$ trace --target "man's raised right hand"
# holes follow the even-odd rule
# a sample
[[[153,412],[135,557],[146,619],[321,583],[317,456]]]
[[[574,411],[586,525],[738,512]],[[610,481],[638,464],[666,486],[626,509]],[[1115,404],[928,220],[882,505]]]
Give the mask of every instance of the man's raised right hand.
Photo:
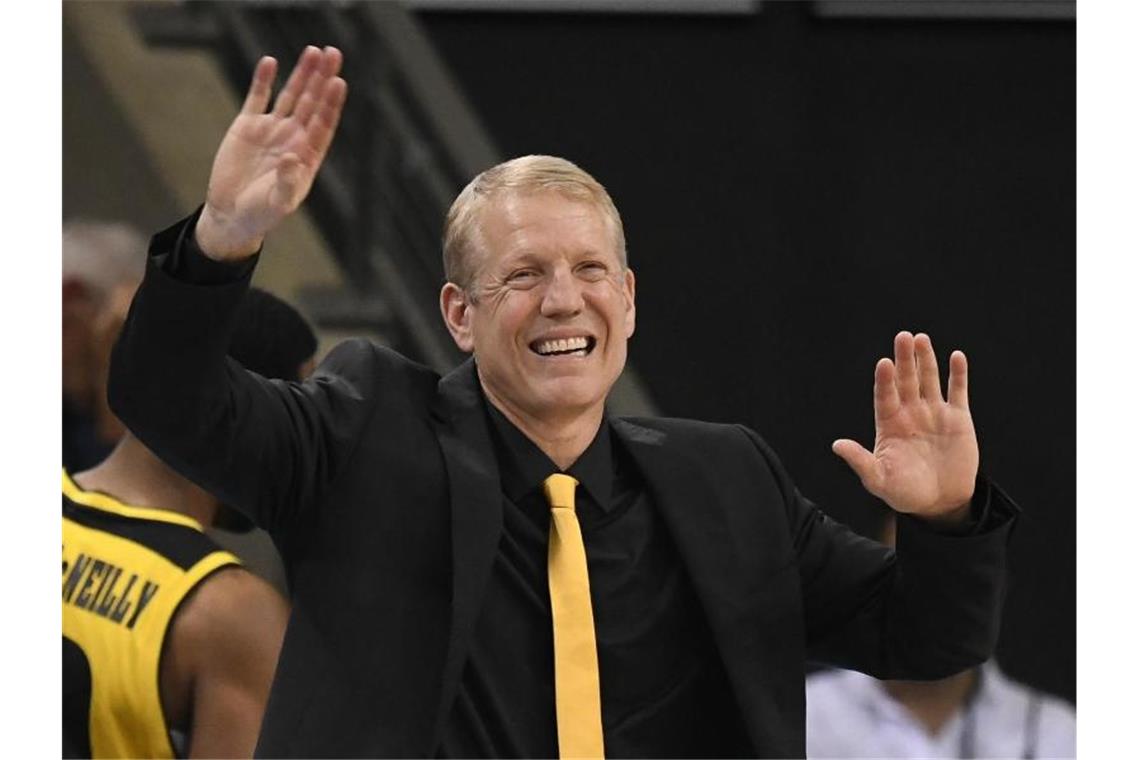
[[[267,233],[298,207],[307,195],[334,136],[346,98],[347,84],[338,74],[344,57],[335,47],[318,48],[310,46],[303,51],[271,111],[267,111],[277,67],[276,59],[266,56],[259,60],[243,107],[228,130],[216,154],[209,181],[206,202],[194,232],[197,244],[206,255],[215,260],[238,260],[255,254]]]

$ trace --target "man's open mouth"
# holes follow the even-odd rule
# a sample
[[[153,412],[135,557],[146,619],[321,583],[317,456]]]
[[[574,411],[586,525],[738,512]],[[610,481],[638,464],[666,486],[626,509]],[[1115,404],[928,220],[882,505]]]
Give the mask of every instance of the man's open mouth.
[[[591,336],[581,336],[577,337],[535,341],[530,344],[531,350],[542,356],[587,356],[593,349],[596,344],[596,339]]]

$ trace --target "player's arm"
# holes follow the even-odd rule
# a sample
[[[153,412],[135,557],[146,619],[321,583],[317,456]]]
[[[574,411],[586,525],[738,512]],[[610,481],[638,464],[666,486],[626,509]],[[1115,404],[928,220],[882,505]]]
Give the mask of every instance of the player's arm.
[[[254,751],[279,654],[289,612],[287,601],[265,581],[244,569],[234,568],[216,572],[185,602],[172,627],[164,660],[163,679],[180,680],[190,687],[181,695],[185,708],[183,719],[187,736],[188,756],[218,758],[251,757]]]

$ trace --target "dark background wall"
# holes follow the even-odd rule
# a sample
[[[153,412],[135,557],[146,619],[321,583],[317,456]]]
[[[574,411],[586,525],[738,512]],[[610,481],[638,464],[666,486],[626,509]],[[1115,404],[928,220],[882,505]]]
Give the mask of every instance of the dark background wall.
[[[834,437],[853,437],[871,445],[871,370],[899,328],[930,332],[943,365],[952,347],[966,350],[971,362],[971,402],[982,446],[982,466],[1025,508],[1012,548],[1011,587],[998,659],[1013,676],[1075,701],[1075,22],[1056,21],[829,19],[815,17],[808,3],[766,3],[759,14],[737,17],[442,13],[421,13],[421,19],[505,155],[553,152],[578,162],[608,186],[623,214],[638,287],[639,325],[630,354],[663,414],[748,423],[774,445],[804,492],[842,520],[869,531],[875,509],[845,465],[828,451]]]

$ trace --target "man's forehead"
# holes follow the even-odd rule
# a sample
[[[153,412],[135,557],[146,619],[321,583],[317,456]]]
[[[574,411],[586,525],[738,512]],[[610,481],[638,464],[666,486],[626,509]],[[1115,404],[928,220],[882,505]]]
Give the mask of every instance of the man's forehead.
[[[489,199],[482,210],[476,234],[480,251],[478,268],[490,265],[557,252],[573,255],[587,254],[619,257],[609,219],[603,210],[590,199],[578,198],[553,188],[527,192],[504,190]]]

